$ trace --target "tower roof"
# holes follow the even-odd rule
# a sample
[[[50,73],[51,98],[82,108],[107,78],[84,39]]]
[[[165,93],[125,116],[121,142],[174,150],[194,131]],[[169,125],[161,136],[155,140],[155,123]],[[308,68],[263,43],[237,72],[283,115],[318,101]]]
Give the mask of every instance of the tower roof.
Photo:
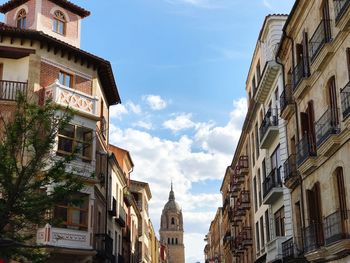
[[[175,195],[173,189],[173,185],[171,182],[171,189],[169,193],[169,198],[167,203],[166,204],[165,203],[164,210],[170,210],[176,212],[180,212],[181,210],[181,209],[179,205],[175,200]]]

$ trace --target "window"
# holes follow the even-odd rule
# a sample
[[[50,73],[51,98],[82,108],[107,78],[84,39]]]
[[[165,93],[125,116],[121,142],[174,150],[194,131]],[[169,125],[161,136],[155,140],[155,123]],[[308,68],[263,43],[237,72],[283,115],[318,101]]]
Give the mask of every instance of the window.
[[[343,172],[343,168],[342,167],[338,167],[335,172],[336,180],[336,190],[338,197],[338,206],[340,210],[342,220],[344,220],[348,218],[347,210],[346,197],[346,192],[345,188]]]
[[[255,143],[256,157],[258,160],[260,152],[259,151],[259,136],[258,123],[256,123],[255,128],[255,140],[256,142]]]
[[[26,28],[26,11],[23,9],[21,9],[18,14],[17,19],[17,28],[21,28],[22,29]]]
[[[76,197],[82,202],[78,205],[74,205],[70,203],[63,203],[56,206],[54,210],[54,218],[59,220],[59,226],[71,229],[82,230],[87,230],[88,226],[88,201],[89,203],[88,195],[82,194],[78,194],[80,195]]]
[[[57,10],[54,14],[53,25],[53,31],[62,35],[66,34],[65,33],[65,29],[66,21],[64,14],[61,11]]]
[[[346,51],[347,65],[348,77],[350,80],[350,48],[347,48]]]
[[[285,236],[285,218],[284,207],[283,207],[277,211],[274,215],[275,226],[276,232],[276,237],[283,236]]]
[[[168,244],[170,244],[170,238],[168,238]]]
[[[255,231],[256,229],[256,247],[258,253],[260,250],[260,245],[259,230],[259,222],[256,222]]]
[[[171,220],[171,224],[174,225],[175,224],[175,220],[172,216]]]
[[[260,169],[258,169],[258,188],[259,204],[259,208],[262,204],[262,193],[261,189],[262,187],[261,178]]]
[[[256,178],[255,176],[253,180],[254,188],[254,199],[255,209],[255,213],[258,209],[257,196],[257,183]]]
[[[72,88],[73,84],[72,79],[73,81],[73,79],[72,75],[65,72],[62,72],[62,70],[59,74],[58,79],[60,84],[68,87]]]
[[[260,222],[261,238],[261,247],[264,248],[265,244],[264,229],[263,216],[260,217]]]
[[[269,213],[267,209],[265,212],[266,231],[266,237],[268,243],[270,240],[270,226]]]
[[[87,128],[73,125],[69,124],[63,129],[59,131],[58,138],[58,148],[57,153],[62,155],[69,154],[73,154],[73,153],[84,161],[91,161],[92,157],[92,130]]]
[[[175,243],[178,244],[178,238],[176,238]]]
[[[256,66],[257,81],[259,85],[261,78],[261,71],[260,62],[259,60]]]

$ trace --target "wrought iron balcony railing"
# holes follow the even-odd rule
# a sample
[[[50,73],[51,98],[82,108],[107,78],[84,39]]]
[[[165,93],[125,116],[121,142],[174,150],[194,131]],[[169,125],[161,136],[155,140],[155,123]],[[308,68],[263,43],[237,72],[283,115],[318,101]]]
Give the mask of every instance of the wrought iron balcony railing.
[[[330,20],[321,20],[320,24],[319,24],[309,42],[309,49],[311,61],[313,61],[319,53],[323,46],[327,43],[331,41],[331,31]]]
[[[343,15],[346,11],[350,5],[350,0],[333,0],[334,4],[334,6],[336,22],[338,22]]]
[[[297,145],[297,165],[299,166],[308,158],[314,156],[316,156],[316,151],[314,150],[315,148],[313,144],[311,139],[308,138],[311,137],[307,134],[305,134],[302,138]]]
[[[293,238],[291,238],[282,243],[282,254],[283,260],[294,258],[294,247]]]
[[[286,85],[280,97],[280,104],[281,112],[289,105],[293,104],[294,103],[292,93],[292,87],[289,83],[289,85]]]
[[[297,91],[296,90],[299,84],[303,78],[307,77],[307,76],[304,69],[304,63],[303,59],[301,59],[298,64],[294,67],[292,75],[293,77],[293,91]],[[306,59],[308,59],[307,57]]]
[[[27,82],[23,82],[4,80],[0,80],[0,100],[15,101],[19,93],[21,93],[24,95],[26,94],[27,90]]]
[[[95,247],[98,256],[109,259],[112,259],[113,249],[113,239],[107,234],[95,234]]]
[[[346,119],[350,114],[350,82],[341,90],[340,95],[341,93],[341,99],[342,109],[343,119]]]
[[[238,163],[238,168],[239,170],[249,168],[248,156],[240,156]]]
[[[290,155],[283,165],[284,167],[284,176],[285,182],[293,178],[296,178],[297,174],[296,157],[296,156],[297,155],[294,154]]]
[[[344,210],[346,211],[344,211],[339,210],[335,212],[326,217],[325,216],[324,222],[325,244],[328,245],[340,240],[346,239],[350,239],[349,224],[345,221],[348,219],[349,213],[350,211]]]
[[[236,206],[237,208],[242,210],[249,209],[250,207],[250,192],[245,190],[242,190],[240,194],[236,201]]]
[[[264,137],[270,127],[274,126],[278,126],[278,110],[276,109],[272,109],[270,108],[266,113],[259,129],[260,133],[260,141]]]
[[[304,229],[304,249],[305,253],[307,253],[313,250],[317,249],[324,244],[323,228],[322,223],[316,222],[312,222],[309,226]]]
[[[280,167],[272,169],[272,170],[269,175],[265,179],[263,182],[263,197],[265,198],[273,188],[282,186],[281,174],[280,173],[281,169],[281,165]]]
[[[331,134],[336,134],[340,132],[339,119],[338,115],[339,109],[337,108],[329,108],[321,117],[315,124],[316,140],[316,144],[318,148]]]

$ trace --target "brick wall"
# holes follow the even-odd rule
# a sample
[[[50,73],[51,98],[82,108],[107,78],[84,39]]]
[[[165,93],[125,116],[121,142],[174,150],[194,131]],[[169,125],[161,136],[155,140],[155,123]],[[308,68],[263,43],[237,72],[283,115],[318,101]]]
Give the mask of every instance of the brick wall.
[[[68,21],[66,24],[66,31],[65,38],[75,41],[79,36],[79,33],[78,22],[80,18],[79,16],[69,11],[59,7],[53,3],[49,1],[43,1],[42,5],[42,9],[41,12],[43,16],[42,19],[42,26],[52,31],[53,25],[52,21],[54,16],[53,17],[52,11],[60,10],[64,10],[64,14],[67,16],[66,19]]]
[[[6,13],[6,16],[7,24],[11,26],[17,26],[17,17],[18,13],[21,9],[25,9],[27,14],[26,19],[26,24],[27,28],[32,28],[35,20],[35,0],[31,0],[26,3]]]
[[[46,87],[54,83],[57,78],[58,80],[60,69],[52,65],[45,63],[46,62],[41,62],[40,82],[40,86],[42,87]],[[80,76],[75,75],[74,77],[73,75],[73,81],[74,85],[73,88],[89,95],[92,95],[92,80],[84,78]]]

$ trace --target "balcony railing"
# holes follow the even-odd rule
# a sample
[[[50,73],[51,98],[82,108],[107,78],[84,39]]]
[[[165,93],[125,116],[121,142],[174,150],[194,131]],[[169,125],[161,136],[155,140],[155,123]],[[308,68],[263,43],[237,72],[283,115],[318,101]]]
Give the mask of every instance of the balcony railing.
[[[341,93],[341,101],[342,107],[343,119],[346,119],[350,114],[350,82],[341,90],[340,95]]]
[[[339,20],[346,11],[350,5],[350,0],[333,0],[334,4],[334,8],[335,12],[336,21],[340,21]]]
[[[295,67],[293,71],[293,91],[296,91],[297,88],[302,79],[306,76],[304,68],[304,62],[302,58],[297,65]]]
[[[340,132],[339,122],[339,118],[338,115],[339,109],[337,108],[329,108],[321,117],[315,124],[316,138],[316,144],[318,148],[331,134],[336,134]]]
[[[249,209],[250,207],[250,192],[245,190],[243,190],[237,199],[236,203],[236,207],[239,209]]]
[[[95,234],[95,244],[94,248],[96,249],[97,253],[98,256],[109,259],[112,259],[113,249],[113,240],[109,235],[105,234]]]
[[[297,145],[297,165],[299,166],[308,158],[314,156],[316,156],[315,148],[312,144],[311,139],[308,138],[311,137],[307,134],[305,134],[302,138]]]
[[[270,108],[265,115],[259,130],[260,130],[260,139],[262,140],[266,134],[269,128],[274,126],[278,126],[278,113],[277,109],[272,109]]]
[[[284,167],[284,176],[285,182],[289,180],[297,177],[296,159],[296,155],[295,154],[291,154],[293,155],[290,155],[283,165]]]
[[[249,168],[248,156],[240,156],[237,167],[240,172],[243,169],[245,169]]]
[[[120,224],[121,227],[125,227],[126,223],[126,213],[123,207],[121,206],[119,206],[119,214],[117,218],[116,217],[116,221]]]
[[[344,210],[346,211],[340,211],[340,210],[331,214],[324,219],[325,244],[328,245],[340,240],[346,239],[350,239],[349,226],[348,222],[347,224],[345,219],[348,219],[349,213],[350,211]]]
[[[305,239],[304,242],[305,250],[304,248],[305,253],[309,252],[313,250],[317,249],[324,244],[323,237],[323,232],[322,223],[318,223],[314,222],[304,229],[304,235]]]
[[[309,42],[310,54],[311,61],[313,61],[316,57],[322,48],[326,43],[330,42],[331,38],[331,31],[330,20],[321,20],[321,21],[314,33]]]
[[[286,85],[283,92],[282,93],[280,97],[280,103],[281,113],[288,105],[292,105],[294,103],[292,93],[292,87],[289,83],[289,85]]]
[[[294,247],[293,238],[291,238],[286,241],[282,243],[282,256],[284,261],[288,259],[294,258]]]
[[[280,171],[282,167],[278,167],[273,169],[272,170],[268,176],[269,177],[266,177],[263,183],[263,197],[265,198],[273,188],[278,187],[282,187],[282,183]]]
[[[252,228],[250,227],[243,227],[243,229],[241,233],[240,232],[241,239],[242,237],[242,242],[243,246],[250,246],[254,243],[251,242],[253,241],[252,236]]]
[[[15,101],[19,93],[20,94],[21,93],[25,95],[27,91],[27,82],[21,82],[4,80],[0,80],[0,100]]]

